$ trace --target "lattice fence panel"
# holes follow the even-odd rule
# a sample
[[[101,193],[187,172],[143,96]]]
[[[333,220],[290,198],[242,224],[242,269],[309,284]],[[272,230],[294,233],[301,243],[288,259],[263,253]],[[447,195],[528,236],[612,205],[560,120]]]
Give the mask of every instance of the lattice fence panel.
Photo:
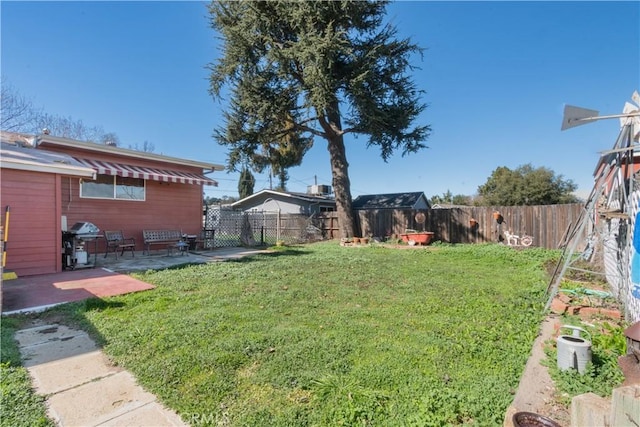
[[[240,236],[243,218],[243,213],[228,209],[217,207],[210,207],[206,213],[204,229],[215,230],[213,247],[234,247],[241,246]]]

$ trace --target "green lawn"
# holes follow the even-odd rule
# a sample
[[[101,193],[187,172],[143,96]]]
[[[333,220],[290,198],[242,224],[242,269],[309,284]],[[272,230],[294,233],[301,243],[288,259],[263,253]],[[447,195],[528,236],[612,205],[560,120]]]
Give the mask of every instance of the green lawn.
[[[157,286],[155,290],[119,297],[67,305],[52,312],[52,316],[66,315],[94,335],[115,362],[133,372],[142,384],[193,425],[264,426],[324,426],[347,425],[410,426],[471,424],[480,426],[501,425],[539,329],[548,278],[542,265],[558,253],[535,248],[518,251],[502,245],[434,245],[426,249],[408,250],[378,247],[341,247],[334,241],[281,250],[240,260],[134,275]]]

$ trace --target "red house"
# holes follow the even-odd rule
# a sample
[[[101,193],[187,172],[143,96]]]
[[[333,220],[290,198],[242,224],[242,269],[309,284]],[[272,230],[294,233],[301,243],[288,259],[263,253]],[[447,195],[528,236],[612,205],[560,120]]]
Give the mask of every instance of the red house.
[[[31,136],[2,132],[2,145],[0,156],[1,200],[4,226],[7,207],[10,207],[6,259],[6,268],[21,276],[58,272],[64,267],[61,260],[62,232],[79,222],[91,222],[101,230],[121,230],[125,236],[136,238],[136,250],[143,250],[142,229],[179,229],[185,234],[198,234],[202,228],[203,185],[218,185],[215,181],[204,174],[223,170],[224,166],[100,144],[44,135]],[[95,242],[99,253],[105,250],[105,240],[99,239]]]

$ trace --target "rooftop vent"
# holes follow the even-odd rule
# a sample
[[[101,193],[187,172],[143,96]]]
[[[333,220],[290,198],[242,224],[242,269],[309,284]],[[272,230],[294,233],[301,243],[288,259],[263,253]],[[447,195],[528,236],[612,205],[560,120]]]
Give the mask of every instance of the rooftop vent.
[[[327,185],[309,185],[307,188],[307,194],[313,195],[322,196],[330,195],[332,191],[331,190],[331,186]]]

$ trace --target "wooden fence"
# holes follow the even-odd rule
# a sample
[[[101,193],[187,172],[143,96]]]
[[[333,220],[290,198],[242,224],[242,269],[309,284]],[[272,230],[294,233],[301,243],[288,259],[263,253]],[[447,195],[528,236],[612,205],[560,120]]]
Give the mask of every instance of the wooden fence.
[[[404,233],[409,229],[435,232],[434,240],[451,243],[471,243],[500,242],[505,239],[505,231],[522,236],[524,233],[533,237],[533,246],[549,248],[557,248],[563,244],[569,227],[576,224],[585,213],[583,204],[565,204],[561,205],[495,207],[461,207],[446,209],[412,210],[355,210],[355,232],[357,236],[365,236],[385,238]],[[336,211],[318,214],[317,220],[327,239],[340,237]],[[423,212],[426,219],[422,225],[415,220],[417,212]],[[585,229],[583,236],[574,236],[584,242],[589,231]],[[497,221],[494,216],[495,211],[501,215]]]

